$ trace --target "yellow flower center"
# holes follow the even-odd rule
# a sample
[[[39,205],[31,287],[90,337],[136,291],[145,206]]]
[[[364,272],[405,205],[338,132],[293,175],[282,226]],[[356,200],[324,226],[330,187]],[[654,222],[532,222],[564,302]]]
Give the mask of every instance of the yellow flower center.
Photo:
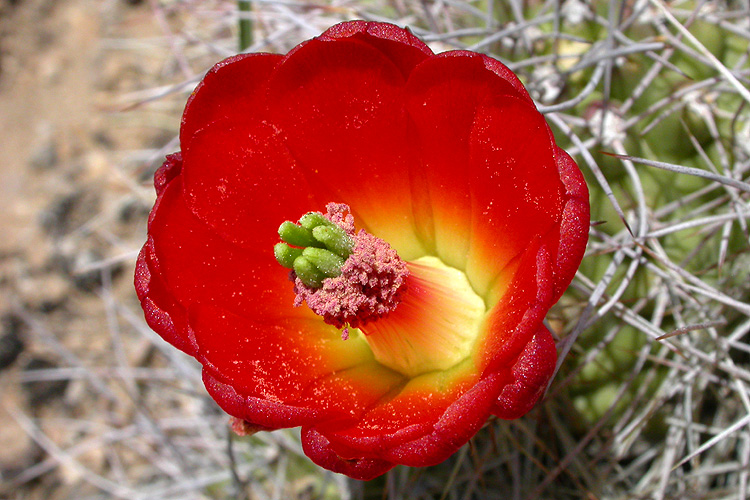
[[[469,356],[486,312],[485,302],[472,288],[463,271],[446,265],[436,257],[429,256],[407,263],[410,274],[406,281],[407,290],[400,304],[390,314],[360,328],[376,358],[381,364],[410,377],[437,370],[446,370],[456,365]]]

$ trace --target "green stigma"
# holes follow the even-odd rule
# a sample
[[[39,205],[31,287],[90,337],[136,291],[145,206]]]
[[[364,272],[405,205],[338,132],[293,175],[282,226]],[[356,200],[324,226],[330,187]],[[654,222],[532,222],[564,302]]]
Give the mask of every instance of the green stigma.
[[[352,252],[354,247],[354,241],[346,231],[319,212],[310,212],[301,217],[298,224],[288,221],[283,222],[280,226],[278,232],[282,242],[274,245],[274,254],[278,263],[284,267],[293,269],[295,273],[306,286],[313,288],[322,288],[324,279],[339,276],[341,272],[341,267]]]

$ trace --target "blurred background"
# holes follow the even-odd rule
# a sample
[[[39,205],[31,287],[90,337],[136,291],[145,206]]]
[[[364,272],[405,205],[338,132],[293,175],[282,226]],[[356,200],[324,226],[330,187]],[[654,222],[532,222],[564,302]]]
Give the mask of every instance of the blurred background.
[[[0,0],[0,498],[19,499],[712,499],[750,499],[750,345],[750,295],[748,238],[750,147],[750,5],[749,1],[575,0],[251,0]],[[517,72],[551,124],[559,143],[575,157],[589,181],[593,214],[589,249],[573,285],[547,319],[558,338],[561,366],[544,402],[519,421],[490,420],[471,442],[444,464],[424,469],[397,468],[373,482],[360,483],[315,467],[302,454],[297,429],[239,438],[230,435],[227,418],[204,393],[197,364],[162,341],[146,326],[132,287],[133,262],[145,238],[145,222],[154,199],[151,177],[167,153],[176,151],[180,113],[193,87],[214,63],[237,52],[242,31],[246,51],[284,52],[338,22],[353,18],[386,21],[409,27],[437,52],[465,47],[494,55]]]

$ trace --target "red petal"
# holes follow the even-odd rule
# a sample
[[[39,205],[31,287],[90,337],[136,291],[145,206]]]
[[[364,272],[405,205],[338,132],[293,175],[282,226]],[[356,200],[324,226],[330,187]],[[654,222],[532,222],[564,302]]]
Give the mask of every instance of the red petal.
[[[565,187],[567,200],[561,217],[560,230],[552,235],[557,243],[557,248],[556,252],[551,248],[556,255],[554,269],[555,279],[554,302],[558,300],[572,280],[582,260],[586,247],[590,222],[590,207],[588,195],[588,189],[581,171],[569,155],[560,148],[556,148],[555,157],[562,181]]]
[[[375,361],[362,364],[321,377],[310,384],[295,404],[319,408],[329,412],[335,408],[339,410],[340,415],[336,420],[323,425],[319,422],[317,426],[321,429],[339,429],[345,426],[353,425],[363,414],[396,388],[405,384],[404,376],[388,369]],[[354,340],[350,338],[347,342]]]
[[[517,92],[517,96],[529,102],[530,104],[534,104],[528,92],[516,75],[506,66],[495,59],[485,55],[481,54],[484,63],[486,68],[494,73],[514,87]],[[470,52],[462,52],[463,53],[474,54]]]
[[[278,130],[264,122],[241,122],[231,127],[226,126],[229,122],[223,121],[197,132],[184,154],[183,180],[187,204],[194,213],[226,240],[272,257],[274,244],[279,242],[278,226],[286,220],[296,220],[307,212],[323,210],[329,200],[316,197],[305,180],[303,174],[278,136]]]
[[[560,220],[564,203],[564,189],[553,154],[553,144],[548,126],[541,115],[525,101],[514,97],[502,97],[481,107],[477,114],[470,141],[472,174],[471,179],[472,212],[471,221],[471,245],[466,271],[470,281],[480,295],[486,294],[508,262],[528,248],[530,242],[536,237],[555,230]],[[507,273],[496,286],[498,296],[509,280]]]
[[[529,250],[524,253],[518,263],[518,270],[501,301],[495,305],[485,321],[484,334],[478,341],[475,350],[474,361],[478,369],[488,372],[495,372],[515,364],[516,359],[540,328],[546,314],[553,303],[553,274],[550,256],[545,246],[540,246],[540,237],[529,244]]]
[[[291,405],[256,397],[240,394],[232,385],[221,382],[214,377],[209,370],[203,369],[203,381],[209,394],[227,414],[246,421],[253,425],[274,429],[293,427],[314,423],[322,416],[322,412],[318,409]]]
[[[158,264],[160,274],[168,290],[178,303],[186,306],[192,303],[213,304],[226,308],[237,314],[269,321],[275,318],[295,316],[316,317],[308,308],[293,308],[294,295],[288,279],[288,272],[276,263],[271,247],[262,247],[256,251],[240,248],[219,237],[189,211],[182,196],[182,178],[178,177],[165,188],[149,226],[149,233],[154,239],[154,259]]]
[[[544,393],[550,378],[554,372],[557,360],[557,354],[554,341],[546,327],[542,326],[528,343],[512,369],[513,383],[506,385],[501,392],[492,412],[503,419],[513,419],[521,417],[530,411]]]
[[[204,370],[218,381],[228,385],[241,397],[251,397],[281,405],[314,409],[320,422],[334,418],[338,420],[354,418],[362,411],[361,406],[370,404],[389,391],[402,377],[391,377],[392,381],[388,381],[388,370],[373,366],[372,354],[362,338],[341,339],[340,331],[318,320],[295,319],[277,320],[274,324],[262,323],[238,316],[218,307],[195,305],[190,308],[189,322],[194,331],[199,349],[198,357],[204,364]],[[278,427],[278,417],[271,421],[234,414],[238,417],[266,427]],[[365,371],[370,377],[356,376],[358,367],[367,366],[374,368]],[[351,372],[354,376],[335,377],[341,372]],[[347,397],[338,391],[350,390],[353,396]],[[377,382],[371,381],[372,376],[380,378]],[[336,404],[331,404],[337,396]],[[309,397],[316,394],[321,397]]]
[[[369,456],[384,458],[397,446],[419,439],[433,432],[435,425],[448,408],[474,385],[478,380],[477,374],[449,377],[445,374],[436,372],[410,381],[395,397],[374,407],[354,426],[325,433],[340,456],[348,458],[360,458],[364,452]]]
[[[154,185],[158,197],[170,182],[181,172],[182,166],[182,154],[179,152],[167,156],[165,161],[159,169],[158,168],[154,175]]]
[[[153,240],[150,236],[139,254],[136,265],[135,286],[138,297],[141,302],[148,325],[164,339],[182,351],[194,356],[198,350],[195,340],[187,326],[186,312],[182,306],[175,301],[173,297],[166,288],[158,271],[158,267],[153,259]]]
[[[304,453],[314,462],[320,466],[332,471],[346,475],[354,479],[367,481],[378,477],[394,467],[394,463],[372,458],[352,459],[344,459],[337,455],[324,435],[312,428],[307,427],[302,429],[302,443]]]
[[[400,70],[406,79],[415,66],[426,58],[434,55],[427,45],[409,31],[387,23],[359,21],[341,23],[330,28],[317,39],[326,41],[352,38],[368,44],[377,49],[389,58]]]
[[[242,122],[263,116],[265,108],[265,82],[277,63],[283,59],[281,55],[260,53],[262,54],[240,54],[226,59],[215,65],[198,85],[188,100],[183,114],[180,132],[181,149],[187,149],[194,134],[200,129],[219,119],[228,117],[234,122]]]
[[[385,457],[400,463],[409,464],[415,466],[424,466],[437,464],[448,458],[473,437],[485,423],[497,395],[505,380],[502,374],[493,374],[483,378],[448,407],[434,426],[431,432],[418,439],[396,446]]]
[[[485,422],[508,375],[495,374],[479,379],[475,375],[467,374],[461,377],[452,377],[441,374],[424,376],[420,379],[414,379],[392,400],[375,407],[354,427],[332,431],[322,431],[339,457],[350,459],[369,457],[411,466],[425,466],[437,464],[446,459],[471,438]]]
[[[426,186],[427,193],[422,195],[430,206],[420,208],[417,224],[425,239],[435,246],[436,253],[447,265],[464,269],[471,236],[470,224],[472,211],[470,189],[469,152],[469,137],[478,107],[489,97],[506,94],[514,95],[518,92],[513,86],[487,69],[481,55],[463,52],[448,52],[423,62],[411,74],[407,87],[408,109],[417,129],[422,171],[415,179]]]
[[[153,239],[150,234],[140,253],[136,262],[135,283],[136,294],[141,302],[148,325],[166,340],[179,349],[191,355],[197,353],[197,347],[194,340],[187,327],[186,312],[182,306],[176,302],[164,283],[155,256]],[[154,181],[157,194],[157,198],[149,217],[149,226],[155,217],[161,203],[163,192],[175,177],[180,173],[182,166],[182,160],[180,152],[167,156],[163,165],[155,172]]]
[[[298,165],[303,168],[311,190],[327,200],[346,203],[351,206],[358,223],[390,243],[406,260],[422,254],[420,243],[414,235],[409,170],[414,161],[408,140],[406,115],[403,106],[403,91],[404,79],[398,68],[379,51],[366,44],[350,39],[327,41],[315,39],[294,50],[278,68],[269,81],[269,102],[275,103],[269,111],[272,122],[281,129],[285,141]]]

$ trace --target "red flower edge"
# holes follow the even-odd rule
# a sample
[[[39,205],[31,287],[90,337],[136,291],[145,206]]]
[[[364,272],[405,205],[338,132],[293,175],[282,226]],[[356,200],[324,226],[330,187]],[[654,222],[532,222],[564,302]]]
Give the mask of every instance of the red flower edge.
[[[319,465],[358,479],[372,479],[398,464],[422,466],[440,463],[471,438],[491,414],[516,419],[531,409],[544,391],[557,363],[554,342],[541,320],[571,282],[585,250],[589,219],[588,191],[574,160],[555,145],[551,132],[518,79],[501,62],[463,50],[436,55],[409,32],[389,24],[358,22],[342,23],[282,56],[267,54],[239,55],[221,62],[210,71],[187,102],[180,133],[182,152],[170,156],[154,178],[158,197],[149,220],[149,238],[138,258],[135,285],[149,324],[163,338],[203,363],[206,389],[227,413],[261,429],[301,426],[304,452]],[[363,345],[342,340],[306,308],[293,309],[291,287],[271,253],[279,223],[322,208],[328,200],[349,203],[360,226],[391,243],[407,261],[429,253],[463,272],[490,306],[469,358],[455,369],[409,378],[379,365]]]

